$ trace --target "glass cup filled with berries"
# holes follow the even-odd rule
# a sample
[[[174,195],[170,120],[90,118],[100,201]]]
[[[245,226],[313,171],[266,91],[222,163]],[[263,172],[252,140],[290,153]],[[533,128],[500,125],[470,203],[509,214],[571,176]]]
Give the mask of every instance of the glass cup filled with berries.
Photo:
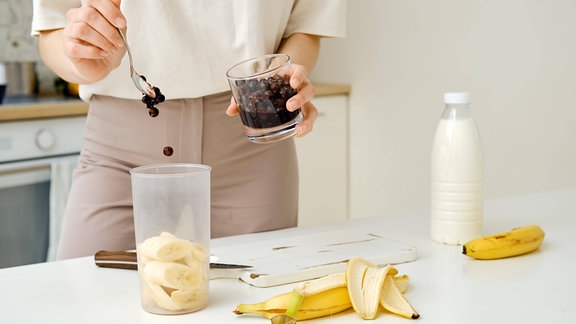
[[[254,143],[269,143],[288,138],[296,134],[296,126],[303,118],[300,109],[291,112],[286,107],[286,102],[297,93],[296,89],[291,88],[289,81],[292,72],[291,68],[290,57],[284,54],[271,54],[245,60],[235,65],[227,71],[226,75],[239,110],[239,114],[243,124],[247,138]]]

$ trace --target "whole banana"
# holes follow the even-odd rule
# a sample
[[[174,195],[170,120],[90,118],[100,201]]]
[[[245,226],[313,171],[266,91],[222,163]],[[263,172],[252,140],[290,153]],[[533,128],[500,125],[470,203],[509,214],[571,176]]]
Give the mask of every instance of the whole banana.
[[[482,237],[471,241],[463,245],[462,253],[473,258],[486,260],[503,258],[525,254],[537,250],[541,245],[544,239],[545,233],[538,225],[530,225],[513,229],[509,231]]]

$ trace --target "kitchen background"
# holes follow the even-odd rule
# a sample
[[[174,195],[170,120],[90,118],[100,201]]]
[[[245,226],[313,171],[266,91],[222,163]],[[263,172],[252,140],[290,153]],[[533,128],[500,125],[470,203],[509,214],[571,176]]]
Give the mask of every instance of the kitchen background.
[[[8,0],[0,0],[0,29],[1,51],[2,61],[34,61],[40,59],[36,49],[37,45],[36,39],[29,37],[30,33],[30,23],[32,16],[32,1]]]
[[[485,199],[575,186],[576,179],[576,0],[470,0],[466,1],[452,0],[362,0],[349,2],[348,39],[329,39],[324,42],[320,61],[312,76],[316,82],[334,82],[351,84],[349,99],[350,215],[356,217],[378,214],[387,215],[425,210],[429,207],[429,166],[431,145],[437,121],[443,109],[443,93],[447,91],[471,91],[472,108],[483,140],[485,181]]]
[[[387,215],[425,210],[429,204],[429,157],[433,134],[443,108],[442,94],[447,91],[469,91],[472,95],[472,105],[482,137],[485,156],[485,198],[493,198],[571,186],[576,184],[576,62],[576,0],[471,0],[467,1],[451,0],[363,0],[349,2],[347,39],[325,39],[317,67],[310,77],[317,83],[338,83],[351,85],[348,99],[348,150],[349,216],[355,218],[376,214]],[[40,89],[52,87],[54,75],[39,62],[35,40],[29,36],[32,1],[0,0],[0,62],[23,61],[37,62]],[[317,150],[331,150],[329,146]]]
[[[33,65],[36,72],[37,81],[35,85],[36,89],[29,89],[33,91],[46,93],[54,91],[54,79],[57,77],[41,62],[37,47],[37,39],[30,37],[30,24],[32,17],[32,0],[27,0],[23,1],[19,0],[0,0],[0,63],[7,63],[9,72],[16,73],[15,69],[22,69],[22,66],[29,66]],[[29,90],[27,89],[8,87],[6,90],[8,95],[20,95]],[[15,64],[21,65],[16,68]]]

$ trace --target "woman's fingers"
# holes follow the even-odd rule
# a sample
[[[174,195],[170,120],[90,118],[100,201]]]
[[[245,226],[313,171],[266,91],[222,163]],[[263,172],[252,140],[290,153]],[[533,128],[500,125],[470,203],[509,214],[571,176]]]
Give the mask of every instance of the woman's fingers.
[[[113,26],[121,29],[126,27],[126,21],[124,16],[120,10],[120,0],[85,0],[85,7],[90,7],[96,9],[100,14],[103,17]]]
[[[298,93],[289,99],[286,103],[287,109],[290,111],[294,111],[301,107],[307,102],[308,102],[314,97],[315,93],[315,86],[307,79],[300,83],[301,87],[298,89]]]
[[[298,93],[294,96],[288,100],[286,104],[289,111],[294,111],[299,108],[314,97],[315,93],[315,88],[313,84],[307,79],[307,69],[303,66],[296,64],[292,64],[292,73],[290,79],[290,86],[295,89],[298,89]]]
[[[229,116],[234,116],[239,114],[238,106],[237,106],[236,102],[232,96],[230,103],[230,104],[226,110],[226,114]]]
[[[287,101],[287,110],[294,111],[301,107],[303,119],[297,126],[296,131],[297,132],[296,137],[303,137],[313,130],[314,123],[318,115],[318,112],[316,108],[310,101],[315,95],[315,86],[307,79],[308,71],[304,66],[296,64],[292,64],[292,74],[290,80],[290,86],[295,89],[298,89],[298,93]]]
[[[301,83],[307,78],[308,72],[306,68],[304,66],[296,64],[291,65],[292,69],[292,73],[290,79],[290,86],[295,89],[299,89],[301,87]]]
[[[116,28],[117,27],[124,28],[126,24],[123,16],[119,9],[113,2],[105,0],[92,0],[86,2],[84,7],[70,9],[67,13],[68,23],[64,30],[65,43],[64,46],[66,54],[73,59],[94,59],[103,58],[123,47],[123,42]]]
[[[297,131],[296,137],[302,137],[306,135],[312,131],[314,123],[318,115],[317,109],[311,102],[307,102],[300,108],[302,109],[303,119],[296,127],[296,133]]]

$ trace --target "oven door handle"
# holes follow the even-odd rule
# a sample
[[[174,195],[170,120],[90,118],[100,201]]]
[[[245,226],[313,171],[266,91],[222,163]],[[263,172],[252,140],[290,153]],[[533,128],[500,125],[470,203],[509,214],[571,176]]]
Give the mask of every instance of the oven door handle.
[[[16,162],[4,163],[0,164],[0,189],[5,188],[21,186],[49,181],[50,181],[50,172],[51,164],[59,160],[74,159],[78,159],[78,154],[71,155],[48,158],[22,161]]]

